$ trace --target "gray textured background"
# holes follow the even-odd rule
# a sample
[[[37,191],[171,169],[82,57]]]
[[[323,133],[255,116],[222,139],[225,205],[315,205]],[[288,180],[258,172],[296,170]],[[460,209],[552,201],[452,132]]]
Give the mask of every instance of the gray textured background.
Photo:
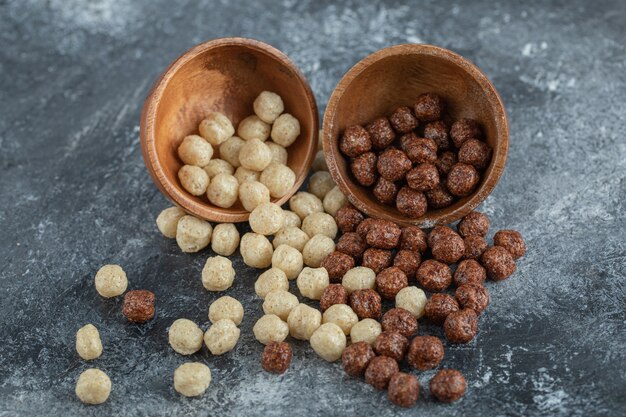
[[[612,1],[539,3],[497,5],[490,1],[369,4],[355,1],[341,5],[313,1],[197,2],[150,1],[0,0],[0,416],[43,415],[169,415],[259,414],[323,415],[350,412],[377,415],[626,415],[626,231],[626,124],[626,2]],[[252,337],[251,328],[262,308],[251,287],[258,273],[233,260],[239,276],[229,294],[241,299],[247,309],[237,350],[217,359],[204,352],[193,357],[210,365],[214,380],[206,395],[197,399],[182,398],[172,389],[172,372],[184,359],[167,346],[166,327],[181,315],[206,325],[207,305],[218,296],[203,290],[199,273],[209,252],[188,256],[157,232],[153,219],[168,203],[149,179],[139,150],[139,111],[150,85],[170,61],[191,46],[209,38],[247,35],[270,43],[286,52],[306,73],[322,111],[336,82],[356,61],[379,48],[404,42],[426,42],[450,48],[474,61],[493,80],[507,107],[511,130],[510,155],[504,177],[481,208],[492,217],[493,228],[517,228],[525,235],[529,250],[512,279],[489,286],[493,303],[480,320],[480,335],[468,346],[448,346],[443,365],[462,369],[470,385],[464,400],[450,407],[433,402],[426,388],[422,399],[412,411],[400,410],[363,382],[345,377],[339,365],[322,362],[304,343],[295,343],[294,361],[287,375],[277,377],[261,371],[259,360],[262,348]],[[151,288],[158,296],[158,318],[146,326],[128,325],[120,314],[120,300],[104,300],[97,295],[92,282],[95,271],[104,263],[120,263],[128,273],[131,288]],[[105,370],[114,382],[109,402],[99,407],[84,407],[72,393],[79,372],[95,365]],[[74,350],[74,331],[89,321],[100,329],[105,349],[103,357],[90,364],[80,361]],[[425,387],[433,372],[418,375]],[[440,331],[424,326],[423,333]]]

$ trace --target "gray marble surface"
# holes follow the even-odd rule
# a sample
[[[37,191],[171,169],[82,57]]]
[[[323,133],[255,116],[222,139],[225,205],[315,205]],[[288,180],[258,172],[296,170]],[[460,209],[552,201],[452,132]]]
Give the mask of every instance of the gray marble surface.
[[[626,48],[625,1],[523,2],[408,2],[234,1],[162,1],[0,0],[0,416],[334,415],[419,415],[611,416],[626,415]],[[262,308],[251,287],[258,273],[244,266],[239,256],[233,259],[238,276],[229,294],[241,300],[247,309],[237,349],[219,358],[203,352],[192,357],[211,366],[214,381],[203,398],[184,399],[172,389],[172,371],[185,360],[168,348],[166,329],[175,318],[187,317],[207,326],[207,305],[219,295],[203,290],[199,273],[210,251],[193,255],[181,254],[174,241],[164,239],[155,228],[154,217],[169,204],[147,176],[139,148],[139,110],[150,86],[167,64],[184,50],[201,41],[222,36],[250,36],[281,48],[298,64],[310,81],[322,111],[340,76],[358,60],[377,49],[397,43],[426,42],[449,48],[474,61],[493,80],[507,107],[511,130],[511,145],[507,168],[495,191],[480,208],[492,217],[493,229],[518,228],[527,239],[528,251],[511,280],[489,286],[493,304],[480,320],[480,335],[467,346],[447,346],[444,366],[462,369],[470,385],[465,399],[453,405],[436,404],[425,387],[419,404],[409,412],[390,405],[384,394],[344,374],[339,364],[327,364],[304,343],[294,343],[294,361],[287,375],[275,376],[262,372],[259,360],[262,349],[250,332]],[[128,325],[120,313],[120,300],[103,300],[93,288],[93,274],[104,263],[121,263],[129,275],[131,288],[151,288],[158,296],[158,318],[144,326]],[[93,365],[109,373],[114,387],[108,403],[97,407],[83,406],[73,394],[75,381],[80,372]],[[80,361],[74,350],[74,331],[89,321],[101,330],[105,355],[91,364]],[[433,373],[418,374],[424,388]],[[439,329],[424,325],[422,332],[440,334]]]

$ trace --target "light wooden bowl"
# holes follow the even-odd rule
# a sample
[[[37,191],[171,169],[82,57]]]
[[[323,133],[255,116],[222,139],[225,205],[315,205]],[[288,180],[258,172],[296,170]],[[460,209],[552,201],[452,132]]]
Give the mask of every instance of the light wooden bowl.
[[[179,182],[177,174],[182,162],[177,155],[177,148],[186,135],[198,133],[198,124],[212,111],[219,111],[229,117],[235,127],[245,117],[254,114],[252,104],[259,93],[265,90],[273,91],[282,97],[286,111],[298,119],[301,126],[301,134],[293,145],[288,148],[288,165],[296,173],[296,181],[292,189],[283,198],[271,200],[278,204],[283,204],[294,194],[306,178],[316,152],[318,133],[318,112],[315,99],[308,83],[297,67],[283,53],[271,46],[256,40],[241,38],[222,38],[203,43],[190,49],[172,63],[156,82],[146,100],[142,111],[140,133],[141,148],[147,169],[161,192],[173,202],[192,215],[211,221],[222,222],[240,222],[248,220],[249,214],[239,202],[227,209],[214,206],[203,196],[195,197],[184,190]]]
[[[343,77],[333,92],[325,112],[323,128],[323,146],[328,167],[334,180],[351,203],[371,217],[385,219],[407,225],[412,224],[427,228],[437,224],[447,224],[460,219],[481,203],[493,190],[504,169],[508,152],[509,132],[504,106],[494,86],[478,68],[466,59],[448,50],[435,46],[419,44],[405,44],[382,49],[366,57],[351,68]],[[404,216],[394,207],[379,203],[368,188],[361,186],[351,174],[348,159],[338,150],[338,140],[346,127],[356,124],[364,125],[380,116],[387,116],[400,105],[412,106],[418,95],[427,92],[433,92],[443,97],[446,103],[446,112],[451,120],[462,118],[476,119],[482,124],[486,142],[494,149],[489,167],[483,172],[481,181],[473,193],[442,209],[431,209],[422,217],[415,219]]]

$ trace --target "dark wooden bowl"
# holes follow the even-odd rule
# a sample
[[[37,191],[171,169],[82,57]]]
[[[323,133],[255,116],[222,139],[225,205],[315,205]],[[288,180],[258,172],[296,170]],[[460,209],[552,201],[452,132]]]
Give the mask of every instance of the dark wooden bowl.
[[[325,112],[323,128],[323,144],[326,160],[332,177],[351,203],[371,217],[386,219],[406,225],[411,224],[428,227],[438,224],[447,224],[460,219],[481,203],[494,188],[504,169],[508,152],[509,132],[504,106],[494,86],[478,68],[466,59],[450,51],[436,46],[419,44],[407,44],[389,47],[378,51],[360,61],[345,74],[333,92]],[[351,174],[348,159],[338,150],[338,140],[346,127],[356,124],[365,124],[380,116],[388,115],[399,105],[412,106],[418,94],[432,92],[444,97],[450,119],[469,118],[476,119],[482,124],[486,142],[494,149],[489,167],[484,172],[480,183],[472,194],[458,200],[452,205],[443,209],[429,209],[425,215],[416,219],[409,218],[399,213],[395,207],[379,203],[368,188],[361,186]]]
[[[172,63],[155,83],[144,104],[141,119],[140,137],[143,156],[148,171],[163,194],[187,212],[203,219],[219,222],[240,222],[248,220],[249,214],[239,202],[227,209],[214,206],[203,196],[193,196],[183,189],[176,175],[183,162],[177,157],[177,148],[186,135],[198,133],[198,124],[212,111],[219,111],[229,117],[235,127],[245,117],[254,114],[252,104],[259,93],[265,90],[273,91],[282,97],[286,111],[298,119],[301,126],[301,134],[293,145],[288,148],[288,164],[297,176],[294,186],[283,198],[271,200],[281,205],[293,195],[306,178],[316,152],[319,125],[316,101],[308,83],[297,67],[283,53],[271,46],[255,40],[243,38],[222,38],[203,43],[190,49]]]

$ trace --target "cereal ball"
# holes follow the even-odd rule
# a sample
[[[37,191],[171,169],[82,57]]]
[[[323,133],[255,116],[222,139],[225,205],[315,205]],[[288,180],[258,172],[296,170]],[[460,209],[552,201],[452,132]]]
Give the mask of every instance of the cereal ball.
[[[126,291],[128,284],[127,276],[123,269],[118,265],[104,265],[97,271],[95,278],[95,286],[97,291],[102,297],[109,298],[117,296],[122,294]]]
[[[198,196],[205,193],[210,181],[208,176],[204,170],[198,166],[188,165],[184,165],[178,172],[179,179],[184,189],[194,196]]]
[[[255,283],[255,293],[260,297],[264,299],[269,292],[277,290],[289,291],[289,283],[285,273],[281,270],[277,268],[270,268],[259,276]]]
[[[183,252],[190,253],[198,252],[208,246],[212,235],[212,227],[208,222],[190,215],[185,215],[179,221],[177,227],[176,239],[177,243]]]
[[[397,332],[391,331],[383,331],[377,338],[373,345],[373,348],[377,355],[389,357],[399,362],[403,359],[408,347],[408,341],[406,337]]]
[[[317,234],[321,234],[329,237],[333,240],[336,236],[337,232],[337,225],[333,217],[327,213],[319,212],[313,212],[302,220],[302,230],[310,236],[313,236]]]
[[[348,200],[345,196],[337,186],[329,191],[323,200],[323,207],[324,211],[332,216],[336,215],[337,211],[347,204],[348,204]]]
[[[204,171],[205,171],[211,180],[214,177],[219,174],[224,174],[233,175],[235,171],[231,164],[221,159],[211,159],[208,164],[203,167]]]
[[[380,224],[380,220],[372,218],[366,218],[357,226],[356,231],[361,237],[362,239],[366,239],[366,237],[370,230],[374,227]]]
[[[123,300],[122,313],[131,323],[143,323],[153,318],[155,313],[155,295],[151,291],[145,290],[131,290],[126,293]]]
[[[238,198],[238,193],[239,183],[236,177],[226,174],[217,174],[211,181],[207,189],[207,197],[212,204],[222,208],[228,208],[234,205]]]
[[[406,180],[409,187],[417,191],[427,191],[436,187],[439,183],[439,174],[435,165],[431,164],[421,164],[407,172]]]
[[[478,316],[486,309],[489,303],[489,295],[486,289],[483,285],[474,283],[467,283],[469,284],[464,284],[458,287],[456,291],[455,296],[461,308],[468,308],[474,310]]]
[[[438,95],[431,93],[426,93],[419,95],[413,107],[416,118],[423,122],[431,122],[440,119],[443,114],[445,105],[443,99]]]
[[[445,321],[446,317],[451,313],[459,310],[459,305],[455,298],[447,294],[433,294],[426,304],[424,309],[426,318],[435,324],[442,325]]]
[[[282,374],[289,368],[292,358],[292,350],[289,344],[285,342],[271,342],[263,349],[262,360],[262,368],[267,372],[278,374]]]
[[[330,307],[334,305],[341,304],[348,304],[348,293],[346,289],[340,284],[330,284],[324,289],[320,298],[320,309],[324,312]]]
[[[111,389],[111,382],[108,376],[102,371],[96,368],[92,368],[81,373],[76,384],[75,391],[77,397],[85,404],[102,404],[108,399]]]
[[[434,164],[437,159],[437,146],[434,140],[426,138],[413,137],[409,136],[403,143],[405,143],[404,150],[411,161],[417,164],[429,163]]]
[[[276,248],[272,256],[272,267],[283,270],[289,280],[295,279],[302,270],[303,266],[303,256],[298,250],[288,245],[282,244]]]
[[[361,342],[352,343],[352,344],[346,347],[342,355],[342,364],[343,368],[347,374],[353,377],[358,377],[363,375],[370,362],[375,357],[375,353],[369,343],[362,341]]]
[[[351,204],[347,204],[338,210],[335,215],[335,220],[338,227],[343,233],[354,232],[359,224],[364,220],[363,214],[353,206]]]
[[[381,249],[393,249],[397,247],[400,240],[401,230],[398,225],[390,221],[382,220],[378,220],[371,229],[367,232],[366,239],[367,242],[370,246]]]
[[[429,259],[421,263],[416,273],[416,278],[421,287],[427,291],[432,292],[439,292],[443,291],[449,287],[452,281],[452,274],[448,265],[435,260]]]
[[[386,299],[395,299],[395,297],[400,290],[408,286],[408,280],[406,275],[402,270],[397,267],[390,267],[380,272],[376,277],[376,286],[377,290],[382,297]]]
[[[418,326],[417,318],[408,311],[402,308],[396,308],[389,309],[383,316],[381,322],[383,331],[388,332],[397,332],[408,338],[417,332]]]
[[[333,323],[325,323],[318,327],[310,337],[310,343],[312,348],[320,357],[329,362],[334,362],[340,358],[346,346],[347,342],[345,334],[339,326]]]
[[[196,135],[189,135],[184,138],[181,144],[178,148],[178,155],[183,162],[188,165],[192,165],[200,167],[203,167],[207,165],[213,156],[213,148],[203,137]]]
[[[364,289],[360,289],[350,292],[349,298],[350,306],[361,320],[368,318],[377,319],[380,317],[382,308],[381,303],[381,297],[377,292],[369,288]]]
[[[438,150],[442,150],[449,149],[451,146],[449,135],[449,129],[446,123],[440,120],[425,124],[424,130],[424,137],[429,139],[433,139],[437,145]]]
[[[414,115],[409,107],[401,106],[394,111],[389,118],[391,124],[396,131],[400,133],[406,133],[411,131],[415,129],[418,125],[418,119]]]
[[[250,138],[241,148],[239,154],[239,161],[244,168],[255,171],[263,171],[272,161],[273,154],[268,146],[260,140],[256,138]]]
[[[271,162],[270,165],[265,168],[261,174],[260,179],[261,183],[265,184],[270,191],[270,195],[275,198],[281,198],[287,194],[294,186],[296,179],[295,173],[288,166]]]
[[[499,246],[504,248],[512,255],[515,260],[525,255],[526,249],[525,243],[521,235],[518,231],[512,230],[499,230],[494,236],[493,240],[495,246]]]
[[[275,121],[272,127],[271,136],[273,141],[281,146],[288,147],[293,144],[301,132],[300,123],[296,118],[289,114],[286,113],[279,116]]]
[[[270,266],[272,261],[273,249],[272,245],[265,236],[255,233],[249,233],[245,234],[242,238],[240,244],[240,252],[243,258],[245,264],[254,268],[266,268]]]
[[[353,232],[349,232],[342,235],[339,239],[336,245],[336,250],[344,253],[356,259],[361,259],[367,247],[366,243],[363,240],[357,233]]]
[[[449,369],[441,369],[431,380],[429,386],[431,394],[441,402],[446,403],[450,403],[458,400],[464,395],[466,388],[466,381],[460,371]]]
[[[489,218],[484,214],[476,211],[472,211],[463,218],[459,223],[457,227],[460,235],[466,237],[475,235],[483,237],[487,235],[489,229],[490,223]]]
[[[289,327],[289,334],[294,338],[300,340],[309,340],[311,336],[321,325],[322,315],[318,310],[307,305],[301,303],[290,312],[287,322]]]
[[[453,124],[450,131],[450,135],[454,143],[457,148],[461,148],[464,142],[470,139],[480,139],[482,136],[482,131],[480,126],[478,122],[474,120],[470,119],[460,119]]]
[[[364,186],[370,186],[374,184],[378,177],[377,166],[377,155],[373,152],[366,152],[353,159],[350,165],[351,171],[358,183]],[[390,172],[390,169],[386,170]]]
[[[411,162],[405,153],[400,150],[394,149],[388,149],[379,155],[376,165],[377,170],[380,174],[383,177],[389,181],[393,182],[398,181],[403,179],[412,166]]]
[[[433,246],[437,245],[439,241],[444,237],[449,236],[456,236],[457,234],[450,227],[444,226],[437,226],[432,229],[428,235],[428,246],[432,248]]]
[[[372,190],[372,192],[378,201],[383,204],[390,204],[394,203],[397,194],[399,189],[398,185],[381,177],[380,177]]]
[[[487,249],[483,254],[480,259],[481,264],[485,267],[488,277],[493,280],[498,281],[504,280],[514,273],[516,269],[516,264],[511,254],[504,248],[500,246],[494,246]]]
[[[464,260],[459,263],[453,277],[455,285],[458,287],[467,284],[475,284],[482,285],[486,278],[486,271],[476,260],[472,259],[467,259],[469,260]]]
[[[429,207],[436,209],[444,208],[450,206],[454,202],[455,198],[447,189],[445,183],[441,183],[435,188],[425,193],[428,203]]]
[[[446,181],[446,185],[451,194],[458,196],[467,196],[474,190],[480,179],[480,176],[474,167],[470,165],[461,163],[457,163],[452,168],[449,173]]]
[[[402,187],[398,193],[396,199],[396,207],[401,214],[411,218],[418,218],[426,213],[428,207],[425,195],[408,187]]]
[[[222,296],[213,302],[209,307],[208,316],[209,320],[213,323],[223,319],[228,319],[234,322],[238,327],[241,323],[243,318],[244,312],[242,304],[234,298],[229,296]]]
[[[279,205],[269,202],[259,204],[250,214],[249,221],[251,229],[256,233],[264,235],[272,235],[278,232],[283,227],[284,217],[284,213],[282,209]]]
[[[234,135],[235,130],[231,122],[224,114],[217,112],[211,112],[199,125],[199,132],[201,136],[213,146],[218,146],[229,138]]]
[[[272,153],[272,163],[276,163],[282,165],[287,165],[288,161],[288,153],[286,149],[282,146],[275,143],[271,141],[267,141],[266,144],[270,149]]]
[[[361,342],[365,342],[372,346],[378,336],[382,331],[382,327],[378,321],[370,318],[366,318],[353,325],[351,329],[350,336],[351,342],[354,344]]]
[[[240,166],[239,156],[241,148],[243,147],[246,142],[242,139],[236,136],[233,136],[220,145],[219,149],[220,157],[236,168]]]
[[[256,171],[250,170],[241,166],[236,169],[234,176],[237,180],[238,184],[241,185],[246,182],[251,181],[259,182],[261,173]]]
[[[320,267],[321,263],[328,255],[334,251],[335,247],[334,241],[326,235],[316,234],[305,244],[302,254],[303,256],[304,264],[310,267],[316,268]]]
[[[388,386],[388,397],[391,402],[398,406],[408,408],[415,405],[419,397],[419,383],[416,377],[413,375],[401,372],[398,372],[391,377]]]
[[[399,372],[399,367],[397,362],[392,358],[384,356],[378,356],[371,360],[365,372],[365,381],[380,391],[386,389],[392,376]]]
[[[210,352],[214,355],[221,355],[232,350],[235,346],[240,336],[240,330],[231,319],[222,319],[212,324],[212,325],[206,332],[204,336],[204,341]]]
[[[314,172],[323,171],[327,171],[329,170],[326,162],[324,152],[320,149],[316,154],[314,158],[314,160],[312,164],[312,169]]]
[[[276,315],[271,314],[262,316],[255,324],[253,327],[253,332],[257,340],[264,345],[274,342],[283,342],[289,334],[289,326]]]
[[[277,316],[282,320],[286,321],[290,312],[299,304],[298,298],[294,295],[284,290],[275,290],[268,293],[265,298],[263,305],[263,310],[265,314],[272,314]]]
[[[315,268],[305,267],[298,275],[296,283],[298,288],[303,296],[315,300],[319,300],[324,290],[329,284],[329,275],[325,268]]]
[[[231,287],[235,277],[235,271],[230,260],[222,256],[215,256],[208,258],[202,271],[202,283],[205,288],[210,291],[223,291]]]
[[[103,349],[99,333],[96,327],[91,324],[87,324],[79,329],[76,334],[76,342],[75,344],[76,350],[80,357],[85,360],[92,360],[101,356]]]
[[[351,157],[356,157],[370,150],[372,146],[372,144],[369,133],[361,126],[357,125],[347,127],[339,141],[339,148],[344,155]]]
[[[320,266],[325,269],[328,273],[329,278],[331,282],[337,283],[337,282],[341,283],[343,276],[351,269],[355,267],[355,260],[351,256],[341,252],[335,251],[330,254],[321,262]]]
[[[168,338],[170,346],[172,347],[174,351],[182,355],[190,355],[200,350],[202,346],[204,332],[192,321],[187,319],[177,319],[171,325],[168,332]]]
[[[192,397],[202,395],[206,390],[210,384],[211,380],[211,373],[209,367],[202,363],[196,362],[189,362],[183,364],[176,369],[174,375],[174,387],[177,392],[187,397]]]
[[[359,320],[357,316],[349,306],[345,304],[334,304],[327,309],[323,314],[323,323],[333,323],[337,325],[341,328],[345,335],[349,335],[352,328]]]
[[[309,236],[307,234],[297,227],[283,227],[275,236],[272,242],[275,249],[279,246],[284,244],[292,247],[301,252],[303,251],[304,247],[309,240]]]
[[[458,153],[458,161],[467,164],[474,166],[476,169],[481,170],[487,167],[491,158],[491,148],[485,143],[476,139],[469,139],[463,143]]]
[[[247,117],[240,122],[237,131],[238,136],[248,141],[255,139],[264,142],[267,140],[270,135],[271,126],[267,123],[262,120],[256,115],[252,115]]]
[[[421,261],[421,256],[419,252],[410,251],[406,250],[399,250],[396,255],[393,262],[393,266],[397,267],[404,272],[409,280],[413,279]]]
[[[402,229],[401,233],[400,244],[400,249],[405,250],[413,251],[423,253],[428,248],[427,241],[427,235],[423,230],[416,226],[407,226]]]
[[[301,224],[301,220],[299,216],[294,212],[289,210],[284,210],[285,218],[284,223],[284,227],[295,227],[300,228]]]
[[[408,363],[418,370],[425,371],[437,367],[443,358],[444,356],[444,347],[440,339],[434,336],[416,336],[411,342],[407,356]]]
[[[335,185],[330,174],[325,171],[320,171],[315,173],[310,177],[308,187],[308,192],[312,193],[321,200]]]
[[[447,176],[452,168],[458,161],[456,154],[450,151],[446,151],[441,153],[434,164],[439,172],[442,176]]]
[[[383,149],[388,147],[395,139],[395,133],[389,121],[386,117],[381,117],[376,119],[368,125],[366,127],[371,139],[373,146],[378,149]]]
[[[449,264],[455,263],[462,258],[465,252],[465,248],[463,239],[459,235],[453,232],[448,235],[441,237],[435,244],[431,246],[432,255],[437,260]]]
[[[444,333],[448,341],[452,343],[467,343],[473,339],[476,335],[478,330],[478,318],[476,312],[471,309],[468,308],[452,312],[446,317],[444,324]]]
[[[311,214],[317,212],[324,212],[324,208],[321,200],[313,194],[305,192],[298,192],[289,199],[289,203],[290,209],[298,215],[300,219],[304,219]]]
[[[374,271],[366,267],[360,266],[351,269],[344,274],[342,282],[343,287],[347,290],[348,294],[358,290],[369,289],[374,289],[375,285],[376,275]]]
[[[284,110],[284,105],[282,99],[278,94],[268,91],[262,91],[254,101],[253,104],[254,113],[265,123],[272,124],[276,119]]]
[[[465,251],[463,257],[465,259],[479,259],[480,257],[488,247],[488,245],[484,237],[475,235],[465,237],[463,241],[464,241]]]
[[[239,246],[240,236],[238,231],[234,224],[230,223],[217,224],[213,231],[211,241],[211,247],[213,251],[219,255],[225,256],[229,256],[233,254]]]
[[[158,216],[156,220],[157,227],[164,236],[168,238],[175,238],[178,221],[187,214],[180,208],[178,207],[169,207],[171,208],[164,209]]]
[[[405,287],[396,294],[395,303],[396,307],[404,309],[408,311],[418,319],[423,316],[427,299],[424,291],[416,287],[410,286],[412,287]]]

